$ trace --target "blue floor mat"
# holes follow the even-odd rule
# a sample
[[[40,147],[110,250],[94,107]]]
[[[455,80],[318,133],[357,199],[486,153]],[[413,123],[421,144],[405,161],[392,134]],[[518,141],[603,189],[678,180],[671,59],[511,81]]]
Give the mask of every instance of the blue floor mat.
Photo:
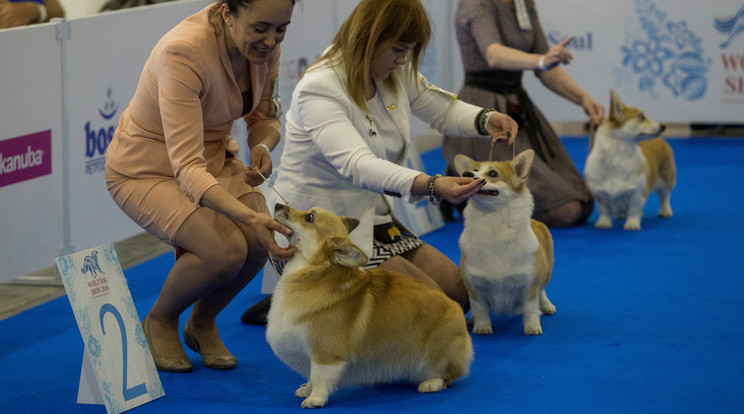
[[[415,385],[401,384],[341,389],[331,396],[326,412],[361,412],[576,413],[741,412],[744,402],[744,326],[741,315],[744,292],[744,214],[744,197],[739,190],[744,177],[744,140],[720,138],[670,139],[678,167],[678,184],[672,195],[673,219],[657,219],[658,200],[653,194],[644,212],[641,232],[624,232],[619,221],[613,230],[598,231],[590,224],[574,229],[553,229],[556,259],[553,278],[547,291],[558,312],[542,318],[544,336],[523,337],[520,317],[494,317],[494,335],[474,337],[475,359],[470,375],[437,394],[417,394]],[[300,412],[300,401],[292,393],[304,380],[277,360],[265,341],[265,328],[240,324],[241,312],[260,299],[260,275],[220,315],[218,323],[223,340],[240,361],[236,370],[216,371],[201,367],[199,355],[187,350],[196,370],[188,374],[160,373],[166,396],[131,411],[152,413]],[[0,321],[0,401],[2,412],[102,413],[103,406],[77,405],[76,398],[84,347],[66,296]],[[174,257],[170,253],[124,271],[139,314],[142,318],[154,302]],[[458,238],[463,224],[458,218],[439,230],[422,237],[459,263]],[[585,137],[563,138],[570,154],[582,170],[587,141]],[[439,148],[422,154],[428,173],[441,172],[444,167]]]

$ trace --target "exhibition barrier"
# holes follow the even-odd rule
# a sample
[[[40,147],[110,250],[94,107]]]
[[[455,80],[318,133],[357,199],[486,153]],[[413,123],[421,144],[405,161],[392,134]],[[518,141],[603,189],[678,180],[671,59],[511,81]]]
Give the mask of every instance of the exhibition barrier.
[[[537,0],[538,12],[550,44],[554,44],[569,36],[575,36],[569,47],[575,60],[564,68],[577,83],[606,108],[609,104],[609,89],[613,87],[625,103],[644,109],[649,117],[665,122],[698,123],[744,123],[744,0],[643,0],[604,2],[592,0],[555,1]],[[525,73],[525,85],[530,95],[550,120],[577,121],[586,119],[581,108],[559,97],[540,84],[533,74]]]
[[[189,0],[0,31],[0,48],[3,52],[0,68],[3,78],[0,87],[0,232],[0,283],[53,265],[56,257],[129,237],[143,231],[114,204],[105,187],[103,172],[103,155],[121,113],[133,95],[143,65],[153,45],[173,25],[207,5],[210,0]],[[38,167],[34,158],[38,155],[40,166],[48,168],[42,174],[28,173]],[[47,131],[41,142],[31,138]]]
[[[55,257],[127,238],[142,231],[114,205],[104,185],[103,155],[120,116],[134,92],[143,65],[153,45],[171,27],[212,0],[182,0],[162,4],[0,31],[0,74],[0,223],[0,283],[52,265]],[[614,88],[627,103],[643,108],[650,117],[667,122],[706,122],[741,123],[744,110],[744,2],[727,0],[636,0],[598,4],[591,0],[569,2],[538,1],[538,11],[550,43],[555,43],[568,36],[576,37],[570,46],[575,60],[564,69],[597,100],[608,106],[609,88]],[[282,49],[279,89],[286,112],[292,92],[302,71],[320,55],[358,0],[308,0],[298,3]],[[420,69],[431,82],[457,93],[464,79],[459,49],[454,34],[455,1],[422,0],[432,18],[434,34]],[[585,121],[582,109],[556,96],[526,71],[524,78],[527,91],[552,121]],[[247,159],[244,127],[237,123],[232,133],[241,147],[240,158]],[[414,135],[432,133],[425,124],[413,122]],[[271,154],[278,166],[281,146]]]

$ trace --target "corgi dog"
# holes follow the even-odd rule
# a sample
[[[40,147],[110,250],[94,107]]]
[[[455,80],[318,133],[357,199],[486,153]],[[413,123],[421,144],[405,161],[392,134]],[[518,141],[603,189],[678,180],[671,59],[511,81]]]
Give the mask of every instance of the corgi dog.
[[[288,262],[274,292],[267,325],[266,338],[277,358],[309,380],[295,391],[295,396],[303,399],[302,408],[322,408],[336,387],[409,381],[418,384],[418,391],[424,393],[441,391],[452,381],[467,374],[474,354],[462,308],[439,290],[411,277],[379,268],[364,270],[359,267],[367,263],[368,257],[350,239],[348,233],[360,223],[357,219],[338,216],[325,209],[317,208],[301,211],[278,203],[275,207],[274,219],[293,230],[288,242],[296,248],[296,254]]]
[[[459,175],[467,177],[483,178],[486,182],[478,193],[470,198],[463,212],[464,226],[459,242],[461,253],[461,273],[468,289],[472,310],[474,334],[493,334],[490,316],[491,309],[498,314],[523,315],[523,334],[528,335],[542,335],[540,319],[541,314],[555,314],[556,308],[547,297],[545,289],[551,278],[553,266],[553,240],[547,226],[531,218],[534,207],[533,197],[527,186],[528,177],[534,158],[534,151],[526,150],[517,155],[513,160],[501,162],[477,162],[460,153],[455,159],[455,167]]]
[[[659,217],[666,218],[672,217],[672,209],[670,203],[670,194],[676,182],[676,168],[672,148],[659,136],[666,128],[657,122],[648,119],[640,109],[624,104],[614,90],[610,90],[610,105],[609,116],[598,127],[586,161],[584,172],[587,185],[598,206],[599,217],[594,226],[600,229],[611,229],[613,224],[613,217],[625,220],[623,230],[640,230],[644,206],[651,191],[656,192],[660,199]]]

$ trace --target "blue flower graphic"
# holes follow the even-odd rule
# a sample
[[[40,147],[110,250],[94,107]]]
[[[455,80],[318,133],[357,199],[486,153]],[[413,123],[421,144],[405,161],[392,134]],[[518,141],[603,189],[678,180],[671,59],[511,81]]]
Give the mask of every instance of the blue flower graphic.
[[[623,55],[622,64],[628,73],[623,81],[637,81],[637,89],[656,98],[655,86],[660,85],[668,89],[673,97],[696,101],[705,95],[708,83],[707,74],[712,60],[703,57],[702,39],[697,36],[689,29],[686,21],[669,21],[667,12],[661,9],[655,0],[636,0],[636,11],[642,31],[628,27],[626,42],[620,49]]]
[[[671,39],[676,45],[678,49],[683,49],[686,45],[690,43],[694,40],[694,36],[692,32],[687,28],[687,24],[684,20],[680,22],[676,23],[671,22],[667,24],[667,28]]]
[[[622,48],[626,55],[624,59],[624,64],[631,62],[636,73],[642,73],[648,70],[652,74],[658,77],[662,75],[664,62],[673,55],[672,51],[666,48],[660,46],[658,39],[651,39],[647,42],[637,40],[633,42],[632,49]]]

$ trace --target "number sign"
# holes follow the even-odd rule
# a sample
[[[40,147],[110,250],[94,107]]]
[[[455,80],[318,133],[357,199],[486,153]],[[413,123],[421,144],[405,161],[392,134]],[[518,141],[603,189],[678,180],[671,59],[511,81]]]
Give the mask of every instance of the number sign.
[[[164,392],[144,335],[129,289],[113,245],[109,244],[57,258],[56,262],[75,316],[85,347],[78,399],[78,403],[104,404],[108,413],[121,413],[163,396]]]

